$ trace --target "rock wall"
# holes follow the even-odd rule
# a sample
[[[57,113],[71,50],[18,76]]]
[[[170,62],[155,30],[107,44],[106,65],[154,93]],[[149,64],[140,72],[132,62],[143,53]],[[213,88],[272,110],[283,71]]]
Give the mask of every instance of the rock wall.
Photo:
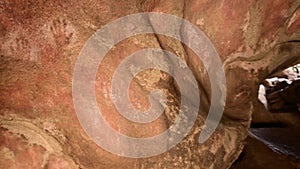
[[[156,0],[135,0],[125,1],[121,0],[59,1],[54,0],[48,1],[19,1],[0,1],[0,89],[1,93],[0,98],[0,168],[181,168],[229,168],[242,151],[253,112],[259,113],[257,98],[258,85],[263,79],[283,69],[300,62],[300,12],[300,0],[247,0],[213,1],[201,0],[197,1],[185,0],[164,1]],[[124,119],[113,106],[109,96],[111,76],[118,65],[125,57],[139,50],[149,48],[162,48],[170,51],[186,61],[197,78],[201,92],[201,105],[199,115],[193,129],[183,141],[168,152],[155,157],[139,159],[126,158],[109,153],[97,146],[86,134],[80,125],[75,112],[72,97],[72,80],[75,63],[81,49],[89,37],[104,25],[120,17],[139,12],[163,12],[181,17],[198,26],[210,39],[219,53],[226,73],[227,87],[227,99],[221,123],[210,139],[200,145],[197,140],[209,108],[211,91],[208,76],[202,63],[189,48],[174,40],[164,36],[151,34],[139,35],[122,41],[113,48],[99,67],[95,85],[98,103],[110,125],[121,133],[136,137],[148,137],[164,131],[173,122],[178,112],[179,98],[175,83],[171,77],[158,70],[145,71],[137,76],[131,86],[133,104],[137,107],[146,108],[150,106],[146,98],[152,89],[161,89],[168,97],[167,108],[163,116],[149,124],[137,124]],[[119,147],[127,151],[125,147]]]

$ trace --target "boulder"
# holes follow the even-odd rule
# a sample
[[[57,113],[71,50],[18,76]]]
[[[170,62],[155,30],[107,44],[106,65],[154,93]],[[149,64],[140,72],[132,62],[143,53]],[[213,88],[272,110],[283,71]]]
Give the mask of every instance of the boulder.
[[[238,157],[244,146],[253,113],[260,113],[256,108],[258,86],[266,78],[300,62],[300,49],[299,8],[300,2],[292,0],[265,0],[209,1],[205,0],[193,1],[176,0],[172,1],[148,0],[127,1],[123,0],[58,1],[17,1],[0,1],[0,92],[0,168],[139,168],[212,168],[216,169],[229,168]],[[81,50],[88,39],[99,29],[118,18],[140,12],[160,12],[174,15],[185,19],[203,31],[215,47],[220,56],[225,72],[227,85],[226,102],[222,120],[210,138],[203,143],[197,142],[210,107],[212,90],[208,75],[202,62],[190,48],[171,38],[162,35],[148,34],[137,35],[121,41],[110,50],[99,66],[95,80],[95,95],[104,117],[114,130],[128,136],[140,138],[153,136],[166,130],[175,120],[179,113],[180,97],[176,82],[165,72],[151,69],[137,74],[130,85],[129,95],[133,105],[141,110],[149,108],[148,96],[153,89],[160,89],[167,96],[166,109],[160,117],[148,124],[133,123],[119,114],[110,98],[111,78],[118,65],[129,55],[140,50],[150,48],[160,48],[170,51],[186,62],[195,76],[200,90],[201,106],[194,126],[185,138],[169,151],[153,157],[143,158],[128,158],[110,153],[98,146],[86,133],[80,124],[74,108],[72,94],[72,80],[76,62]],[[108,142],[121,151],[132,151],[127,147],[119,146],[121,142]],[[180,23],[173,26],[185,37]],[[153,30],[162,29],[164,25],[153,25]],[[151,25],[151,17],[146,22]],[[118,36],[118,31],[110,34]]]

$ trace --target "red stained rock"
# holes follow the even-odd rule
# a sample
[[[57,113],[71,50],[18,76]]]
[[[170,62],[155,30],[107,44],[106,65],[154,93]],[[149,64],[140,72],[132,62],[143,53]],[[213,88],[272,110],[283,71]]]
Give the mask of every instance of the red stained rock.
[[[2,168],[27,168],[38,169],[42,166],[44,158],[45,149],[39,145],[33,144],[28,143],[25,137],[21,135],[16,135],[2,128],[0,128],[1,131],[0,136],[1,134],[0,147],[0,154],[1,160],[3,160],[0,164],[1,169]]]
[[[230,54],[238,49],[243,43],[243,27],[245,23],[251,2],[243,0],[233,1],[227,1],[190,1],[187,5],[188,10],[185,11],[185,18],[189,20],[194,24],[199,26],[200,29],[206,33],[217,49],[220,55],[223,59]]]
[[[283,26],[288,17],[288,10],[292,2],[291,0],[282,1],[278,0],[273,0],[275,1],[261,1],[259,6],[257,7],[261,10],[263,19],[262,21],[261,32],[263,37],[270,38],[277,32],[279,28]]]
[[[286,20],[290,17],[287,27],[287,33],[297,32],[299,25],[299,9],[292,16],[288,16],[292,0],[249,0],[211,1],[207,0],[187,1],[180,0],[168,1],[151,0],[145,1],[121,1],[117,0],[85,1],[72,2],[62,1],[0,1],[0,74],[1,78],[0,87],[0,126],[4,125],[3,119],[9,120],[24,119],[28,123],[36,126],[32,129],[24,130],[25,134],[34,133],[38,139],[43,136],[50,140],[56,140],[48,146],[59,145],[60,151],[53,153],[44,145],[34,144],[17,132],[0,128],[0,168],[39,168],[44,167],[65,169],[74,167],[91,168],[192,168],[200,167],[211,168],[229,167],[238,156],[243,146],[251,116],[251,108],[252,100],[255,96],[254,90],[260,71],[269,72],[265,65],[270,59],[255,58],[261,53],[260,48],[254,49],[259,38],[265,38],[271,42],[275,38],[288,37],[280,31]],[[78,121],[72,100],[72,79],[74,67],[80,51],[87,39],[98,29],[113,20],[126,15],[145,11],[163,12],[183,17],[199,27],[208,37],[216,47],[227,71],[228,99],[225,109],[225,116],[232,119],[225,119],[210,140],[204,144],[197,144],[197,137],[202,130],[201,126],[206,116],[205,111],[201,111],[194,129],[180,144],[164,154],[155,157],[142,159],[131,159],[118,156],[110,153],[97,146],[86,134]],[[140,73],[130,87],[130,98],[134,106],[143,110],[149,108],[148,95],[152,89],[161,89],[168,94],[170,108],[157,120],[147,125],[130,122],[121,116],[116,110],[110,98],[110,81],[113,73],[120,62],[128,55],[146,48],[162,48],[172,51],[188,62],[204,92],[201,96],[208,97],[202,103],[208,107],[210,94],[210,84],[203,65],[192,52],[174,40],[159,36],[149,35],[144,35],[127,39],[119,43],[108,54],[99,67],[95,83],[95,91],[98,103],[106,119],[117,132],[136,137],[149,137],[164,131],[175,119],[180,98],[177,94],[176,87],[170,78],[158,71],[151,71]],[[246,59],[263,61],[250,70],[252,62]],[[260,36],[250,43],[247,37]],[[154,29],[165,28],[163,24]],[[120,147],[121,150],[130,151],[124,147]],[[277,65],[270,65],[275,69]],[[118,146],[116,142],[110,144]],[[117,32],[112,33],[117,36]]]
[[[287,25],[286,32],[290,34],[291,33],[293,33],[300,30],[300,7],[298,7],[292,16],[289,20],[288,24]]]
[[[48,163],[46,168],[49,169],[72,169],[76,168],[72,165],[73,162],[69,160],[64,157],[52,155],[50,155]]]

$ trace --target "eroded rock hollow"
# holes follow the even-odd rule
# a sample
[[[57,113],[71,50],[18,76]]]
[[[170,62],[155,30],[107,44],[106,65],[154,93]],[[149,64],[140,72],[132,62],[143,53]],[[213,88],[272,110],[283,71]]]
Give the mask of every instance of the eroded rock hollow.
[[[242,151],[253,114],[257,117],[262,105],[258,102],[257,95],[259,84],[266,78],[288,67],[300,62],[300,0],[224,0],[214,1],[200,0],[196,1],[184,0],[161,1],[157,0],[124,0],[56,1],[28,0],[22,1],[6,0],[0,2],[0,92],[0,168],[145,168],[211,168],[216,169],[229,168]],[[125,39],[114,46],[107,54],[99,66],[95,81],[95,92],[98,104],[105,118],[113,129],[128,136],[140,138],[150,137],[162,132],[173,124],[179,112],[180,102],[180,92],[174,79],[163,71],[152,69],[137,74],[130,85],[129,96],[134,107],[143,110],[149,108],[148,94],[155,89],[160,89],[167,97],[165,112],[158,119],[148,124],[134,123],[121,116],[114,106],[110,96],[111,86],[111,79],[115,70],[124,58],[140,50],[150,48],[160,48],[173,53],[186,62],[198,82],[201,103],[196,121],[189,133],[181,142],[169,151],[154,157],[142,158],[127,158],[110,153],[99,147],[85,132],[80,124],[75,112],[72,95],[72,80],[76,61],[86,41],[99,29],[108,23],[123,16],[143,12],[158,12],[174,15],[189,21],[205,33],[215,47],[220,57],[226,77],[226,102],[221,122],[210,138],[200,145],[198,139],[211,104],[211,86],[208,75],[202,62],[190,48],[178,41],[166,36],[154,34],[141,34]],[[117,142],[111,142],[122,151],[133,151]],[[171,29],[175,29],[184,37],[181,24],[174,24]],[[164,28],[164,25],[152,25],[153,32]],[[151,26],[151,17],[144,21]]]

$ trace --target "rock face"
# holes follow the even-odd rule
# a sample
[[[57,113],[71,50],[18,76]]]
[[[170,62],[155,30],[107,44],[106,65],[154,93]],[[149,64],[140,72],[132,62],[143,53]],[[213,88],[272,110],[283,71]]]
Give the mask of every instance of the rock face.
[[[166,1],[154,0],[121,1],[98,0],[73,2],[63,1],[28,1],[0,1],[0,74],[1,79],[0,88],[0,168],[181,168],[229,168],[239,155],[243,147],[253,113],[260,113],[257,109],[257,94],[259,83],[272,74],[300,62],[300,47],[299,10],[300,0],[259,0],[213,1],[201,0],[197,1],[183,0]],[[130,86],[131,100],[134,106],[143,110],[150,106],[147,97],[152,89],[161,89],[168,98],[167,107],[163,115],[149,124],[139,124],[128,121],[118,113],[109,96],[111,78],[115,69],[125,57],[141,49],[154,48],[161,48],[169,51],[184,59],[192,70],[199,84],[201,99],[200,111],[194,127],[182,142],[167,152],[158,156],[140,159],[126,158],[112,154],[98,147],[86,134],[80,125],[75,112],[72,97],[72,80],[75,63],[82,47],[92,34],[106,24],[120,17],[139,12],[162,12],[182,17],[195,25],[207,35],[216,48],[221,58],[226,73],[227,87],[227,98],[223,118],[213,135],[203,144],[198,144],[197,139],[202,129],[209,108],[211,95],[210,83],[203,64],[191,50],[179,42],[164,36],[151,34],[139,35],[127,39],[117,44],[107,55],[99,67],[95,84],[95,91],[98,104],[107,120],[113,128],[123,134],[135,137],[147,137],[156,135],[170,126],[176,117],[180,100],[176,84],[172,78],[165,73],[158,70],[145,71],[137,75]],[[127,151],[124,147],[118,147],[122,150]],[[174,25],[176,29],[182,25]]]

